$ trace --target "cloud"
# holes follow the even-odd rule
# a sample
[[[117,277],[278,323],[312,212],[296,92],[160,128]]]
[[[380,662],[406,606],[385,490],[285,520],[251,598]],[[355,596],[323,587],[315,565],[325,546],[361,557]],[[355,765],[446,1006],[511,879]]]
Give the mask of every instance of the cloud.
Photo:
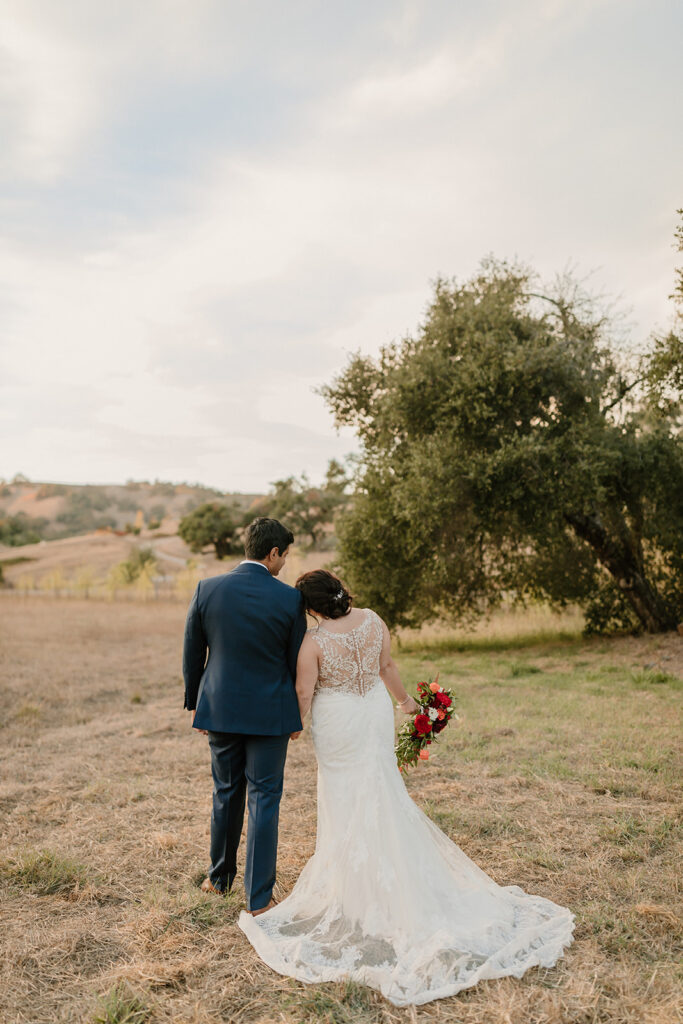
[[[68,39],[51,33],[46,26],[23,16],[27,11],[18,4],[2,20],[0,103],[5,142],[1,168],[4,177],[23,177],[46,183],[58,176],[72,157],[74,149],[80,144],[95,113],[95,105],[88,85],[90,61],[87,53]]]
[[[126,3],[113,7],[69,2],[48,8],[29,1],[4,6],[10,56],[0,88],[10,184],[1,205],[8,227],[0,242],[2,423],[9,445],[0,472],[111,480],[133,476],[202,479],[214,485],[258,489],[291,472],[322,476],[327,458],[349,451],[354,439],[336,435],[323,401],[311,390],[337,373],[355,348],[370,353],[418,326],[436,274],[467,276],[487,252],[529,260],[549,276],[573,258],[582,272],[598,265],[597,286],[626,294],[643,331],[665,318],[673,258],[671,244],[681,145],[672,135],[675,63],[662,59],[673,33],[664,33],[657,56],[657,77],[634,87],[633,57],[648,41],[649,17],[623,23],[612,3],[529,2],[513,6],[353,2],[339,10],[314,4]]]

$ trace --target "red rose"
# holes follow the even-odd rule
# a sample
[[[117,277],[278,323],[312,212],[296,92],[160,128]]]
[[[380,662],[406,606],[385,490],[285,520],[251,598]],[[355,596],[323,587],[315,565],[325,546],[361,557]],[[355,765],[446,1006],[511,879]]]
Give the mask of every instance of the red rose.
[[[419,734],[423,735],[428,733],[432,730],[432,725],[429,717],[425,714],[419,714],[415,717],[414,722],[415,728]]]
[[[439,692],[434,695],[434,700],[440,705],[444,707],[449,707],[452,703],[451,698],[447,694],[443,692]]]

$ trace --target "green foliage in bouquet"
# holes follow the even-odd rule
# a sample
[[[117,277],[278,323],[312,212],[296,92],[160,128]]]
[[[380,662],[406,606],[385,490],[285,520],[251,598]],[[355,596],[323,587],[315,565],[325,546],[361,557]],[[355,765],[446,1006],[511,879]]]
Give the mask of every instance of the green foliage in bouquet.
[[[452,691],[445,689],[438,684],[438,674],[432,682],[419,682],[415,699],[419,709],[400,729],[395,749],[399,770],[404,771],[409,767],[416,764],[418,760],[427,760],[429,756],[428,748],[435,738],[448,724],[454,713],[454,699]]]

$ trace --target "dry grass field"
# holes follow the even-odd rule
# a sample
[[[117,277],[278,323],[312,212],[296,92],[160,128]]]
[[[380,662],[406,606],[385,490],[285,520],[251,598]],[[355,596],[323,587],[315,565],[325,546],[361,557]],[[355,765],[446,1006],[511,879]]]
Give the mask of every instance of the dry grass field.
[[[194,554],[177,533],[177,521],[166,520],[163,531],[144,529],[139,536],[122,536],[110,531],[97,531],[77,536],[14,547],[0,545],[0,568],[7,584],[19,594],[94,597],[106,600],[134,600],[154,599],[156,590],[164,599],[188,602],[198,579],[224,573],[241,561],[242,554],[219,560],[209,546],[200,555]],[[125,586],[120,582],[113,588],[108,581],[109,573],[116,565],[129,558],[136,549],[151,549],[156,559],[154,574],[159,582],[156,587],[142,588],[133,585]],[[293,585],[299,573],[334,562],[335,551],[308,551],[294,544],[281,578]]]
[[[274,974],[261,964],[235,923],[242,904],[241,876],[227,901],[201,895],[197,887],[206,866],[211,788],[207,739],[191,732],[183,709],[179,665],[184,607],[179,603],[103,603],[5,595],[0,596],[0,657],[3,699],[0,787],[1,834],[0,895],[2,966],[0,1019],[4,1024],[189,1022],[373,1024],[448,1022],[464,1024],[672,1024],[679,1019],[680,890],[681,780],[677,765],[683,640],[677,636],[586,641],[571,633],[518,639],[504,629],[450,642],[446,635],[404,638],[399,659],[407,684],[435,672],[458,692],[460,720],[433,749],[433,759],[407,776],[411,795],[459,845],[501,884],[517,883],[572,908],[577,916],[576,941],[556,969],[530,971],[522,980],[502,979],[417,1009],[398,1010],[375,993],[354,985],[306,986]],[[308,732],[290,749],[281,817],[278,896],[286,895],[315,845],[315,762]]]

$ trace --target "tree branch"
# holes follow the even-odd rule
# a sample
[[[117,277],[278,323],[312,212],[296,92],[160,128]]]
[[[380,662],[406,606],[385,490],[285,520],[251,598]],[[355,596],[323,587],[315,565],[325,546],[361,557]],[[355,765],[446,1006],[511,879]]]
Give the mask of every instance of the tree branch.
[[[606,412],[621,402],[628,392],[632,390],[637,385],[647,378],[643,377],[639,377],[623,388],[618,396],[611,402],[605,406],[602,407],[601,412]]]

